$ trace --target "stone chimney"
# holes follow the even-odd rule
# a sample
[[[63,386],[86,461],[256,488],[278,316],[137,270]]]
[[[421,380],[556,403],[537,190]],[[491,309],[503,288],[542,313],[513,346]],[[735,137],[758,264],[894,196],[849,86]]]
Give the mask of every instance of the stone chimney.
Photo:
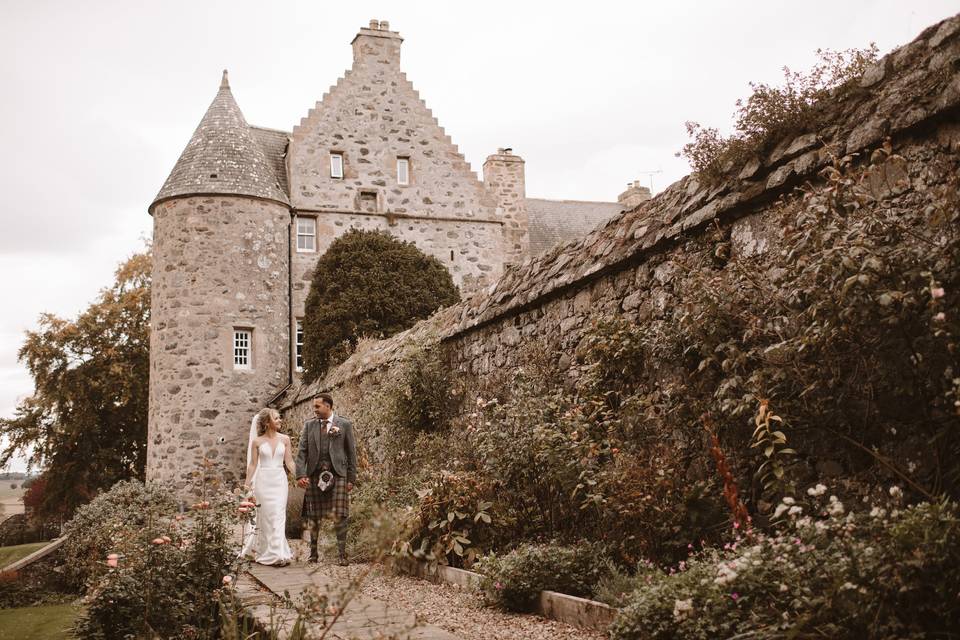
[[[649,188],[641,185],[639,180],[627,184],[627,189],[618,196],[618,201],[626,211],[634,208],[641,203],[651,199],[651,192]]]
[[[511,148],[499,148],[496,154],[488,156],[483,166],[484,183],[488,191],[496,198],[498,214],[503,222],[505,262],[520,262],[529,255],[529,228],[525,197],[525,184],[524,161],[521,157],[513,154]]]
[[[400,47],[403,40],[398,33],[390,30],[388,21],[379,21],[375,19],[370,21],[369,26],[361,29],[352,41],[354,60],[354,65],[363,64],[376,64],[399,68],[400,62]]]

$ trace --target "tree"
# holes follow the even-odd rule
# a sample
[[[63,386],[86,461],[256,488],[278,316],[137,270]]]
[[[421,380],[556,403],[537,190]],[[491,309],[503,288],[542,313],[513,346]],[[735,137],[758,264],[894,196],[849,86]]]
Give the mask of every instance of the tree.
[[[329,366],[346,358],[362,337],[383,338],[405,330],[442,307],[459,301],[459,293],[449,272],[440,261],[421,252],[413,243],[401,241],[382,231],[350,230],[332,243],[327,252],[318,260],[305,306],[304,331],[304,366],[306,380],[312,380],[324,374]]]
[[[0,454],[0,467],[19,452],[29,453],[28,464],[45,468],[42,498],[36,506],[39,514],[60,515],[89,500],[97,491],[125,478],[142,477],[145,469],[149,363],[150,280],[151,260],[149,252],[132,256],[117,269],[115,283],[104,291],[74,322],[47,313],[41,316],[38,330],[28,331],[18,356],[33,376],[35,392],[20,403],[12,419],[0,419],[0,433],[10,445]]]

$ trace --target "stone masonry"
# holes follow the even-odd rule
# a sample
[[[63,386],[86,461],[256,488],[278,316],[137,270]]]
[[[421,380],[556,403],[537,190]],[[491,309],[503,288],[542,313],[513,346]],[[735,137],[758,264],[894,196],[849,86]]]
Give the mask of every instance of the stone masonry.
[[[729,171],[726,179],[714,184],[701,183],[695,176],[685,177],[651,200],[644,199],[579,240],[570,241],[507,270],[493,286],[389,339],[368,344],[314,385],[291,389],[282,403],[288,420],[299,421],[307,414],[307,399],[320,390],[333,391],[344,414],[362,414],[365,400],[413,346],[433,341],[445,344],[452,364],[462,375],[480,381],[523,365],[524,344],[541,339],[559,352],[559,367],[573,376],[579,375],[574,355],[593,319],[614,314],[640,323],[667,320],[673,308],[673,289],[681,280],[674,257],[699,245],[718,228],[729,235],[733,262],[767,250],[781,230],[769,222],[778,198],[805,183],[819,181],[818,173],[835,158],[854,153],[865,159],[888,136],[906,163],[894,166],[898,175],[875,174],[866,186],[885,207],[919,206],[928,195],[947,187],[960,168],[960,15],[928,28],[914,41],[891,53],[866,72],[857,89],[829,106],[829,125],[820,131],[791,136],[771,146],[771,151]],[[379,440],[389,437],[387,425],[355,424],[360,438],[375,452]]]
[[[147,477],[168,482],[183,491],[205,456],[221,469],[227,481],[240,481],[250,418],[265,403],[264,394],[282,387],[286,381],[288,341],[286,290],[288,277],[287,240],[289,213],[283,205],[234,196],[202,196],[165,201],[154,208],[154,252]],[[252,337],[252,365],[248,370],[233,366],[233,329],[250,329]]]
[[[290,132],[250,126],[236,104],[225,71],[218,92],[149,210],[154,218],[153,314],[147,480],[174,484],[186,498],[191,475],[205,456],[228,482],[241,480],[250,416],[299,380],[295,342],[314,266],[333,240],[351,228],[384,230],[441,260],[464,292],[492,285],[508,264],[517,264],[565,240],[576,237],[623,209],[620,203],[576,203],[526,198],[523,159],[504,148],[487,158],[481,182],[399,67],[402,38],[384,21],[373,20],[353,38],[353,65]],[[249,364],[234,363],[235,331],[249,331],[252,341]]]

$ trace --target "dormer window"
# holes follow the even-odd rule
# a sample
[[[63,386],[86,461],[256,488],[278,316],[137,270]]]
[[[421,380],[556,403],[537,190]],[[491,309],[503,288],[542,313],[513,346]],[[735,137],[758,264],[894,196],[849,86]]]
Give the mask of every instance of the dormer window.
[[[343,153],[330,153],[330,178],[341,179],[344,177],[343,168]]]
[[[400,185],[409,185],[409,158],[403,157],[397,158],[397,183]]]

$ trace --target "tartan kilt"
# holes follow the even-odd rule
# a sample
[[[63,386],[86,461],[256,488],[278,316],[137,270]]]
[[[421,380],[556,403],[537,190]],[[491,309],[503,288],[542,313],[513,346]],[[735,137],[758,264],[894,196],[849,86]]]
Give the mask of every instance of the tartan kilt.
[[[349,516],[349,494],[346,487],[347,479],[336,475],[334,485],[326,491],[321,491],[317,485],[320,475],[319,471],[315,474],[310,476],[308,485],[304,497],[301,520],[321,520],[330,516],[345,518]]]

